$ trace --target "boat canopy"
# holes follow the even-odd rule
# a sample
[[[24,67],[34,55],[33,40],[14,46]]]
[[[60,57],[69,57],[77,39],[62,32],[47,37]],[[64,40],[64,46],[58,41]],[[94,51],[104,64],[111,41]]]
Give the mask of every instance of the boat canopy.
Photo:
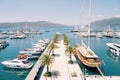
[[[79,46],[78,49],[79,51],[84,57],[89,58],[98,58],[98,56],[90,49],[83,46]]]
[[[20,54],[16,57],[19,59],[26,59],[28,57],[26,55],[21,53],[22,54]]]

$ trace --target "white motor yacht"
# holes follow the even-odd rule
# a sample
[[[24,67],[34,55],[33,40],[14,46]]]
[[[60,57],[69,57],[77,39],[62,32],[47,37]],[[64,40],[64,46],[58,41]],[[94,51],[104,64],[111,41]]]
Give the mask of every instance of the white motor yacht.
[[[2,49],[8,46],[9,44],[9,42],[5,41],[0,41],[0,49]]]
[[[43,40],[39,40],[38,43],[45,43],[45,41]]]
[[[0,39],[5,39],[9,37],[6,35],[0,34]]]
[[[49,39],[44,39],[44,41],[47,45],[50,41]]]
[[[26,48],[25,51],[32,51],[41,52],[43,50],[40,48]]]
[[[120,44],[116,43],[107,43],[105,44],[109,47],[111,52],[115,55],[120,57]]]
[[[27,69],[32,67],[33,65],[34,64],[29,61],[27,60],[29,59],[23,59],[15,58],[17,59],[9,60],[1,62],[2,64],[9,68],[14,68],[23,69]]]
[[[35,55],[29,54],[25,54],[29,60],[34,59],[38,59],[40,57]]]
[[[41,50],[38,48],[26,48],[25,51],[33,51],[33,50],[37,51]]]
[[[20,53],[25,54],[40,54],[40,52],[34,51],[20,51]]]
[[[31,59],[38,59],[40,57],[35,55],[29,54],[24,54],[22,53],[17,56],[26,56],[24,57],[30,60]]]
[[[12,39],[22,39],[26,38],[26,35],[24,34],[14,34],[16,35],[12,35],[11,38]]]
[[[44,50],[46,46],[43,46],[35,45],[31,47],[36,48],[42,49],[40,50],[43,51]]]
[[[38,43],[48,44],[50,41],[49,39],[42,39],[44,40],[39,40]]]

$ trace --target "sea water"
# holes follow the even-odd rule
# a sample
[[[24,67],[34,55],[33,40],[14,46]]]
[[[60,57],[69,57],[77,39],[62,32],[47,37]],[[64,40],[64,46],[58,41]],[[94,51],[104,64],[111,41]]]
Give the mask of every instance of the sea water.
[[[54,35],[56,32],[65,33],[68,37],[70,40],[70,44],[73,46],[77,45],[75,44],[81,42],[81,38],[77,35],[74,35],[74,34],[70,32],[73,28],[71,27],[44,27],[43,30],[47,30],[51,32],[44,32],[42,35],[38,34],[30,35],[28,38],[24,39],[10,39],[8,38],[4,40],[7,40],[9,42],[9,46],[4,49],[0,50],[0,62],[7,60],[13,59],[16,58],[19,53],[19,51],[24,50],[26,48],[31,48],[33,43],[37,43],[39,39],[47,38],[52,39]],[[104,65],[103,63],[100,67],[104,75],[120,75],[120,60],[119,58],[114,56],[109,50],[109,49],[106,45],[106,43],[111,42],[115,42],[119,43],[119,39],[115,38],[109,38],[103,37],[102,39],[100,38],[93,37],[91,38],[90,39],[90,48],[98,55],[100,59],[104,61]],[[5,67],[0,63],[0,80],[24,80],[28,74],[31,69],[22,70],[14,69],[7,68]],[[98,73],[97,69],[92,69],[85,66],[80,62],[78,58],[77,58],[79,65],[82,70],[85,74],[91,75],[98,74],[99,76],[99,71]],[[0,30],[4,31],[9,30],[16,30],[13,28],[2,28]],[[83,42],[87,45],[88,38],[82,38]],[[36,27],[31,30],[40,30],[40,28],[36,28]],[[35,65],[36,60],[32,60],[32,61]]]

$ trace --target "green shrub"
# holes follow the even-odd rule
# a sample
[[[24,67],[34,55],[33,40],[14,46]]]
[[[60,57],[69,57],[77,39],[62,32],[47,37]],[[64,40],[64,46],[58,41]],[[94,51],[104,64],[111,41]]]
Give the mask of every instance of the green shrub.
[[[51,77],[51,72],[47,72],[43,75],[46,77]]]
[[[75,71],[71,73],[72,78],[73,77],[77,77],[77,75]]]
[[[54,52],[52,55],[51,53],[51,56],[55,56]]]
[[[73,61],[71,60],[68,61],[69,64],[73,64]]]

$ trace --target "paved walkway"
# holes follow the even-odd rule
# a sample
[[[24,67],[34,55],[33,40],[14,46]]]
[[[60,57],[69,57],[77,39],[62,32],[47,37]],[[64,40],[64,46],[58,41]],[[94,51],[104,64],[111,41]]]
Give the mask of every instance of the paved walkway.
[[[60,48],[56,48],[54,52],[56,54],[55,59],[53,63],[50,67],[50,71],[52,72],[52,77],[46,78],[42,75],[46,72],[46,67],[45,67],[41,76],[40,80],[83,80],[83,77],[80,75],[82,75],[82,71],[80,69],[79,65],[78,65],[76,60],[75,57],[72,57],[72,58],[74,62],[74,64],[68,64],[68,58],[65,54],[65,51],[66,47],[63,42],[64,41],[61,41],[56,45]],[[77,76],[78,77],[73,77],[72,78],[71,73],[75,72]]]

